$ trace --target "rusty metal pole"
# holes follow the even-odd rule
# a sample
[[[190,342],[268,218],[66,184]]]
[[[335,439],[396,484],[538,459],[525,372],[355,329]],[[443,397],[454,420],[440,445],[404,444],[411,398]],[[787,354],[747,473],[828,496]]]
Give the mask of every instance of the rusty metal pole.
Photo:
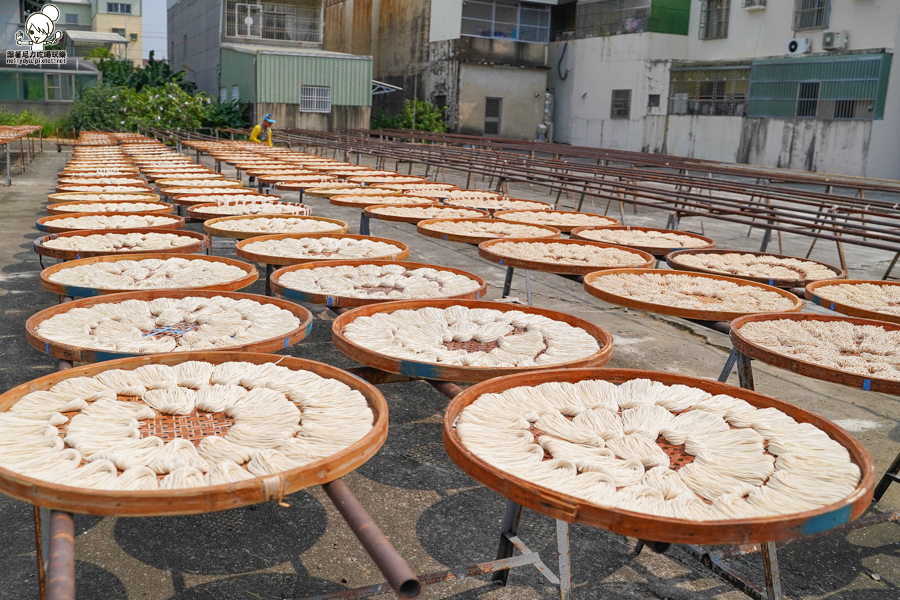
[[[421,583],[405,561],[396,550],[343,481],[338,479],[322,486],[325,491],[388,582],[400,598],[417,598],[421,590]]]
[[[427,380],[432,386],[448,398],[452,399],[457,395],[463,391],[459,386],[451,382],[441,381]]]
[[[74,545],[74,519],[70,513],[59,511],[50,511],[50,554],[47,572],[47,596],[49,600],[75,600],[75,568]]]

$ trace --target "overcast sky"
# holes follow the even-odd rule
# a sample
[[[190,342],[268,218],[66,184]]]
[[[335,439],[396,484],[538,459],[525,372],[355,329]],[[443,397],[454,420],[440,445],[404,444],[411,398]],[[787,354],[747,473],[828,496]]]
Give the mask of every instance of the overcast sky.
[[[155,50],[154,58],[159,59],[166,58],[167,49],[166,30],[167,32],[166,0],[143,0],[142,8],[143,12],[142,18],[143,58],[148,58],[150,50]]]

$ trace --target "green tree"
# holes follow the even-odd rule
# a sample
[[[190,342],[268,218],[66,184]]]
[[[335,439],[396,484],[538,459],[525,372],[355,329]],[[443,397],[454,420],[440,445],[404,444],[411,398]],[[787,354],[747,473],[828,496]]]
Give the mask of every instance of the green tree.
[[[222,102],[214,99],[208,108],[203,127],[220,128],[240,128],[248,126],[248,121],[246,113],[247,109],[247,105],[241,105],[238,100]]]
[[[388,116],[385,112],[379,109],[374,112],[370,121],[370,126],[374,129],[405,129],[438,132],[446,132],[446,126],[443,120],[442,110],[447,107],[437,107],[429,102],[421,100],[409,100],[404,101],[404,108],[400,113],[392,117]]]
[[[134,131],[155,128],[190,130],[198,129],[207,118],[211,103],[210,99],[204,94],[191,95],[172,82],[156,87],[143,87],[140,92],[121,86],[102,85],[85,90],[80,99],[75,102],[69,116],[69,125],[77,129],[102,130],[127,130]]]
[[[135,67],[131,61],[116,58],[110,51],[103,47],[93,49],[86,54],[86,58],[94,59],[102,75],[104,83],[112,85],[132,88],[136,91],[140,91],[145,87],[158,87],[173,83],[177,85],[186,92],[193,93],[197,87],[195,83],[184,80],[185,72],[181,71],[176,72],[171,69],[166,61],[156,61],[154,55],[154,51],[150,51],[148,63],[142,67]]]

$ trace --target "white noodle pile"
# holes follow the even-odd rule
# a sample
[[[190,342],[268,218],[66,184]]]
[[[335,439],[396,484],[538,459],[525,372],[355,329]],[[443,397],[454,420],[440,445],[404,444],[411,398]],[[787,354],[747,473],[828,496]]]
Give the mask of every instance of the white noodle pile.
[[[141,186],[137,185],[62,185],[57,188],[59,192],[85,192],[108,193],[121,193],[130,192],[133,194],[143,194],[150,193],[150,189],[144,185]]]
[[[850,322],[809,320],[800,321],[781,319],[747,323],[739,329],[740,334],[751,342],[783,355],[822,366],[872,378],[900,380],[900,331],[889,331],[877,325],[855,325]]]
[[[653,304],[679,308],[748,313],[773,312],[793,309],[793,301],[776,293],[751,285],[740,285],[732,282],[688,275],[674,275],[654,273],[645,274],[623,274],[603,275],[590,282],[592,286],[611,294]]]
[[[210,186],[202,187],[165,187],[163,191],[167,195],[176,197],[180,195],[202,196],[205,197],[212,195],[251,195],[248,188],[240,187],[214,187]],[[265,196],[261,194],[257,196]]]
[[[46,224],[58,228],[77,230],[82,229],[128,229],[157,227],[177,223],[178,219],[170,217],[149,215],[145,216],[135,215],[88,215],[79,217],[68,217],[52,220]]]
[[[479,289],[480,285],[476,280],[453,272],[430,268],[408,269],[401,264],[383,265],[372,265],[324,267],[291,271],[281,276],[278,281],[283,286],[300,291],[357,298],[405,299],[418,299],[456,296]]]
[[[454,208],[437,206],[419,207],[389,206],[381,206],[368,209],[372,214],[416,218],[423,219],[442,218],[479,218],[484,216],[484,214],[476,211],[463,208]]]
[[[512,476],[600,505],[691,521],[764,517],[815,509],[844,499],[855,490],[862,475],[844,447],[811,424],[801,424],[776,409],[756,409],[747,402],[728,396],[713,396],[702,390],[681,385],[670,386],[640,378],[617,386],[597,379],[574,383],[552,382],[482,395],[460,413],[455,430],[462,443],[478,457]],[[694,460],[676,471],[658,441],[681,446]]]
[[[121,201],[125,200],[130,201],[138,201],[142,200],[153,201],[154,196],[148,193],[132,194],[98,194],[62,193],[54,195],[53,202],[59,203],[66,202],[104,202]],[[86,208],[86,212],[90,212]]]
[[[214,205],[194,208],[192,212],[199,215],[209,214],[214,215],[246,215],[271,214],[309,215],[311,211],[307,205],[287,202],[270,202],[225,202]]]
[[[667,249],[676,248],[698,248],[710,245],[709,243],[697,237],[673,232],[647,231],[618,229],[614,230],[606,229],[580,231],[578,235],[591,240],[620,245]]]
[[[536,242],[501,242],[490,246],[490,252],[513,258],[539,262],[561,264],[610,267],[614,266],[629,267],[642,265],[646,262],[642,256],[624,249],[612,248],[600,248],[586,244],[570,243],[566,244],[551,242],[544,243]]]
[[[531,223],[540,225],[573,227],[584,226],[593,226],[616,225],[615,220],[591,214],[557,211],[516,211],[496,216],[501,220]]]
[[[508,198],[484,196],[454,196],[451,192],[451,197],[445,200],[446,205],[455,206],[503,211],[514,210],[522,211],[541,210],[549,210],[552,206],[542,202],[510,199]]]
[[[401,205],[431,203],[436,202],[431,198],[403,195],[369,195],[361,196],[357,194],[344,196],[339,195],[330,197],[332,201],[336,201],[344,203],[350,203],[361,206],[380,205]]]
[[[837,283],[837,284],[818,287],[815,291],[816,295],[828,301],[840,303],[852,307],[895,316],[900,316],[900,286],[888,285],[879,285],[867,283]]]
[[[290,238],[279,240],[271,240],[244,245],[244,250],[253,253],[270,256],[297,258],[315,257],[325,259],[339,259],[388,258],[403,252],[402,248],[388,243],[366,239],[344,238]]]
[[[325,233],[341,231],[344,227],[343,223],[338,223],[312,218],[270,218],[263,217],[248,219],[233,219],[216,222],[214,226],[218,230],[241,232],[252,232],[278,234],[283,233]]]
[[[87,203],[68,204],[55,208],[58,210],[68,212],[135,212],[159,210],[168,206],[161,206],[157,203],[153,204],[146,203],[128,202],[107,203],[101,202],[91,202]]]
[[[177,179],[171,179],[157,180],[156,183],[161,188],[179,187],[202,188],[218,188],[241,187],[239,182],[224,179],[212,178],[201,178],[195,179],[191,178]]]
[[[818,280],[832,278],[836,276],[835,272],[818,263],[795,258],[780,258],[772,256],[762,256],[750,254],[730,253],[726,254],[688,254],[676,257],[677,263],[692,267],[701,268],[728,275],[793,280]]]
[[[442,220],[418,225],[424,229],[455,235],[485,238],[539,237],[553,237],[553,233],[545,229],[527,225],[495,221],[463,221]]]
[[[401,359],[472,367],[528,367],[556,364],[586,358],[598,352],[600,347],[596,339],[582,329],[544,316],[522,312],[454,306],[446,309],[428,307],[416,310],[399,310],[392,313],[379,313],[366,317],[359,317],[346,325],[343,334],[352,341],[370,350]],[[447,349],[447,342],[471,342],[487,343],[495,342],[499,345],[488,352]],[[525,333],[515,333],[515,328],[525,329]]]
[[[189,236],[165,233],[150,232],[148,233],[137,233],[119,234],[111,233],[69,236],[48,240],[42,244],[46,247],[72,251],[93,252],[97,251],[116,252],[146,250],[163,250],[185,246],[196,243],[197,239]]]
[[[363,438],[374,425],[374,416],[363,395],[343,383],[304,371],[295,371],[274,363],[258,364],[234,362],[217,364],[191,360],[173,367],[153,363],[131,371],[116,369],[93,376],[65,379],[46,391],[32,392],[13,405],[10,412],[0,413],[0,466],[21,474],[57,484],[96,489],[149,491],[188,488],[234,482],[293,469],[343,451]],[[234,423],[225,435],[204,437],[198,446],[181,436],[166,443],[161,437],[141,434],[141,426],[161,415],[191,414],[195,408],[205,412],[224,412]],[[69,420],[63,438],[58,427],[68,422],[60,412],[82,411]],[[124,392],[137,392],[140,402],[116,400]],[[92,405],[71,394],[94,397]],[[216,383],[224,379],[234,380],[227,384]]]
[[[329,187],[321,187],[315,189],[315,194],[319,196],[328,196],[328,197],[341,195],[366,196],[373,196],[382,197],[386,194],[384,189],[371,187],[330,187],[335,182],[329,182]]]
[[[126,185],[146,185],[146,181],[137,177],[81,177],[73,178],[67,177],[59,179],[59,184],[93,184]]]
[[[85,264],[61,269],[50,276],[50,281],[61,284],[88,287],[96,289],[152,289],[195,288],[226,283],[245,277],[248,273],[243,269],[233,265],[201,259],[188,259],[177,257],[164,259],[123,260]]]

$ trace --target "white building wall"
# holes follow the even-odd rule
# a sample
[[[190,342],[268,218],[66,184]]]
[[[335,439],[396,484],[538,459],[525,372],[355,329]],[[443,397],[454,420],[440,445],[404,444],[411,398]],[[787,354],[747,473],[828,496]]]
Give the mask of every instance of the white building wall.
[[[463,5],[463,0],[431,0],[430,29],[429,42],[457,39],[461,36],[461,24]]]

